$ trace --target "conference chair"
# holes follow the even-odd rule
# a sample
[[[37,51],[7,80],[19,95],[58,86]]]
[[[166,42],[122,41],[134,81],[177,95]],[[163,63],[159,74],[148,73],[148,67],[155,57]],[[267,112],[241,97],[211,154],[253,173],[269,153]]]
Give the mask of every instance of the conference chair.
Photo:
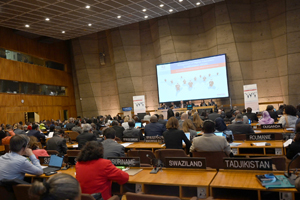
[[[220,151],[211,151],[209,152],[192,152],[194,158],[195,157],[202,157],[206,158],[206,166],[212,168],[219,169],[224,167],[223,160],[223,158],[229,157],[224,153],[226,152]]]
[[[128,192],[124,195],[126,195],[126,200],[142,200],[140,199],[145,200],[180,200],[180,198],[175,196],[167,196],[157,195],[153,195],[138,193],[134,193]],[[189,200],[197,200],[197,197],[193,197]]]
[[[140,159],[141,167],[151,167],[152,165],[151,159],[155,159],[156,158],[153,152],[149,150],[129,150],[127,153],[127,157],[139,157]],[[146,156],[148,155],[149,157]]]
[[[69,131],[71,132],[68,132],[70,140],[72,141],[76,141],[76,139],[79,134],[80,133],[73,131]]]
[[[14,186],[13,187],[14,192],[16,199],[17,200],[31,200],[31,198],[29,198],[28,191],[31,185],[29,184],[19,184]]]
[[[58,151],[54,150],[46,150],[49,155],[58,155],[60,153]]]
[[[67,155],[70,157],[77,157],[80,151],[81,150],[67,150]]]
[[[165,166],[165,158],[168,157],[188,157],[184,150],[180,149],[159,149],[155,151],[156,158],[162,161],[162,162]]]
[[[81,200],[95,200],[95,198],[89,194],[81,194]],[[120,200],[120,198],[116,195],[113,196],[107,200]]]
[[[16,200],[14,193],[7,190],[4,186],[0,186],[0,193],[1,199],[6,200]]]
[[[293,169],[291,170],[298,168],[299,170],[300,166],[300,157],[298,157],[291,163],[290,168],[291,169]],[[290,159],[286,159],[286,169],[288,169],[288,166],[291,161]]]

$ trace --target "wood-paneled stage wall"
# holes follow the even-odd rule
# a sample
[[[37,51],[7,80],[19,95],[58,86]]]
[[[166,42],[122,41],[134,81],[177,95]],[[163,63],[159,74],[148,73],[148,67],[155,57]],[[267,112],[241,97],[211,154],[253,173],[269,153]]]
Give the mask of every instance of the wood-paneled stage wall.
[[[64,41],[55,42],[51,44],[42,43],[37,40],[39,39],[29,39],[16,34],[10,29],[0,27],[0,48],[4,48],[10,50],[23,53],[56,62],[65,64],[65,71],[57,70],[35,65],[0,58],[0,79],[25,82],[61,86],[66,87],[67,95],[65,96],[55,96],[33,95],[0,93],[0,123],[14,123],[22,120],[24,123],[24,112],[36,112],[40,115],[40,120],[47,119],[63,119],[63,110],[68,110],[69,116],[77,117],[75,102],[71,65],[69,51],[68,42]],[[24,99],[24,103],[20,102]]]

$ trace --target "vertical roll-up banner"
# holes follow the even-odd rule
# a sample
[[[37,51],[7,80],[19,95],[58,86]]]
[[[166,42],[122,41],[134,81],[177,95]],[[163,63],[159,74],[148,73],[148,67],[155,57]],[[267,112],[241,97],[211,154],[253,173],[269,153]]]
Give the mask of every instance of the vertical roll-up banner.
[[[250,85],[245,85],[243,86],[244,90],[244,99],[245,109],[246,109],[251,106],[253,114],[254,113],[259,112],[259,106],[258,97],[257,86],[256,84],[252,84]]]
[[[134,114],[136,115],[138,113],[144,113],[146,112],[145,101],[145,96],[143,95],[139,95],[141,96],[133,96],[133,102]]]

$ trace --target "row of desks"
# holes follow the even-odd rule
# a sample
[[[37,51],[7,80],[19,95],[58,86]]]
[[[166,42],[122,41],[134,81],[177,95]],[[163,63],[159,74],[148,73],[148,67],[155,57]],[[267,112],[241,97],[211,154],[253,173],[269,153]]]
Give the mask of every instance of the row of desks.
[[[129,177],[128,183],[122,186],[115,183],[114,182],[112,190],[114,194],[124,194],[129,191],[138,192],[142,192],[148,194],[178,196],[182,199],[189,199],[193,196],[203,197],[212,196],[218,199],[252,199],[250,200],[273,199],[271,198],[265,198],[264,195],[279,196],[279,192],[289,192],[293,199],[299,199],[300,195],[295,188],[287,189],[276,189],[268,190],[260,185],[260,184],[256,179],[254,175],[261,174],[271,173],[267,171],[250,171],[228,170],[221,170],[218,172],[214,170],[166,169],[164,169],[156,174],[150,174],[151,169],[145,167],[142,171],[135,175]],[[67,170],[61,170],[57,173],[66,173],[75,177],[75,168],[73,167]],[[36,178],[49,178],[49,176],[43,175],[40,176],[26,175],[27,177]],[[284,172],[275,172],[276,175],[282,175]]]

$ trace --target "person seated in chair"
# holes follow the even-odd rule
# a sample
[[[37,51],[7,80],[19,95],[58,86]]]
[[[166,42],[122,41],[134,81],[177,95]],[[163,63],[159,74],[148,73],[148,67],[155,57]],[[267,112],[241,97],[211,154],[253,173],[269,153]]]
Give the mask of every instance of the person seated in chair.
[[[150,119],[150,123],[145,126],[145,131],[144,129],[145,135],[146,136],[162,136],[163,133],[166,129],[164,125],[165,124],[158,123],[157,117],[154,114]]]
[[[29,141],[30,141],[29,137],[23,134],[19,135],[16,135],[11,138],[10,143],[10,152],[0,157],[0,180],[7,179],[11,180],[14,179],[24,179],[25,175],[25,173],[36,175],[41,175],[43,174],[43,170],[41,166],[39,161],[28,146]],[[24,157],[24,155],[29,157],[29,161],[28,158]]]
[[[83,133],[77,136],[76,140],[78,143],[78,147],[79,151],[88,141],[97,141],[97,139],[95,135],[93,134],[92,130],[92,126],[89,124],[84,124],[83,127]]]
[[[39,127],[37,124],[33,124],[32,126],[32,130],[30,130],[27,135],[28,136],[34,136],[38,139],[39,143],[41,139],[45,139],[45,135],[44,134],[40,132]]]
[[[232,131],[233,134],[254,134],[254,132],[251,126],[252,125],[246,124],[243,122],[243,118],[242,114],[237,114],[235,119],[235,123],[233,124],[228,125],[228,129]]]
[[[47,141],[46,146],[47,150],[54,150],[58,151],[60,156],[62,156],[67,153],[67,149],[66,140],[64,138],[64,131],[62,130],[58,131],[60,132],[55,132],[53,137],[51,138]]]
[[[192,145],[190,148],[190,152],[195,152],[193,151],[200,152],[219,151],[225,152],[228,157],[231,153],[231,149],[225,137],[215,135],[214,133],[215,129],[215,123],[211,120],[207,120],[205,121],[204,121],[202,130],[204,133],[202,136],[194,138],[193,141]]]
[[[112,128],[105,128],[103,132],[104,140],[102,143],[104,151],[104,153],[103,158],[106,159],[110,157],[125,157],[125,147],[115,141],[116,135],[116,131]]]
[[[123,139],[124,137],[131,138],[140,138],[140,140],[143,140],[144,138],[141,130],[136,128],[135,127],[135,122],[133,120],[129,120],[128,122],[129,128],[124,131],[123,134]]]

